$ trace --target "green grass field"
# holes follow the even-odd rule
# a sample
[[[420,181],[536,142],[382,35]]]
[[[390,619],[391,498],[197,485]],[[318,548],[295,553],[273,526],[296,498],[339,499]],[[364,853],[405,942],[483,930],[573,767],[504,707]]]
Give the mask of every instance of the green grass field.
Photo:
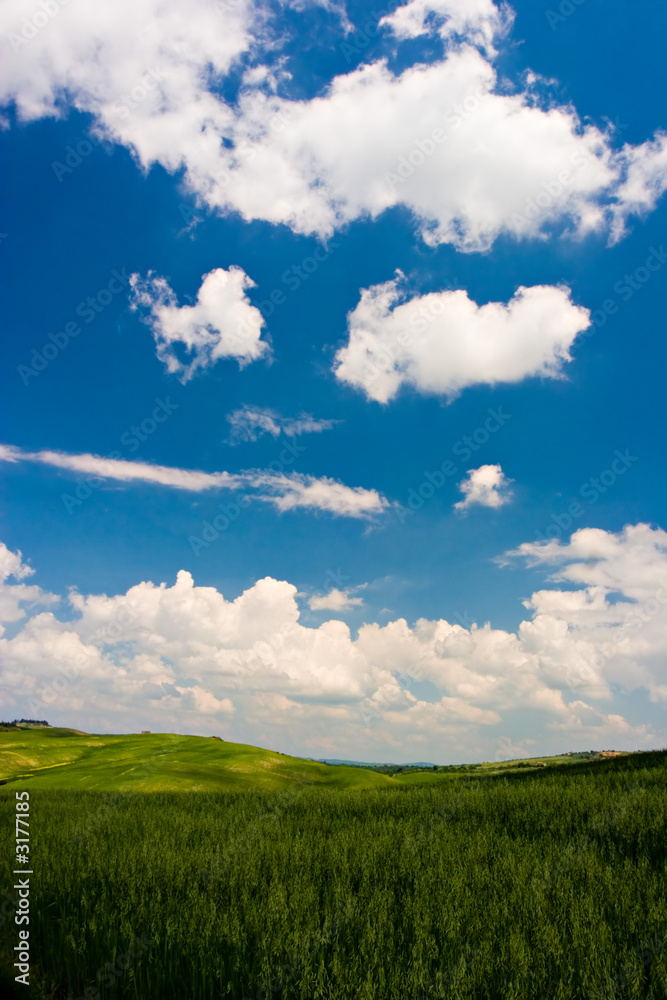
[[[0,791],[1,828],[12,831],[16,790],[30,789],[32,986],[14,994],[35,1000],[118,1000],[612,1000],[664,1000],[667,995],[667,752],[655,752],[566,767],[508,770],[506,775],[399,781],[384,778],[373,787],[335,787],[309,779],[322,771],[299,760],[293,766],[311,782],[257,791],[237,782],[231,790],[201,792],[75,791],[47,786],[79,767],[82,782],[103,781],[95,755],[74,753],[75,737],[48,735],[50,764],[13,760],[14,771],[35,777],[11,780]],[[142,780],[192,779],[205,770],[204,750],[178,737],[154,737],[159,761],[159,740],[172,739],[176,759]],[[0,891],[0,973],[10,994],[15,902],[7,864]],[[219,745],[212,758],[246,783],[252,773],[265,776],[266,750]],[[115,768],[138,766],[128,748],[148,745],[149,737],[127,738],[120,751],[113,737],[76,737],[100,743]],[[278,754],[272,776],[293,764]],[[344,768],[372,781],[384,777]]]

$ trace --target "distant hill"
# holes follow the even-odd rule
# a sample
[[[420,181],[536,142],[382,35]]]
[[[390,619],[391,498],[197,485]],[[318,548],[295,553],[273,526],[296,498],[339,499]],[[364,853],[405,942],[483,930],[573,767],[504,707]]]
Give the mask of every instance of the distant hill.
[[[331,765],[344,765],[358,767],[362,767],[374,769],[379,768],[393,768],[408,767],[431,768],[438,766],[430,762],[417,762],[405,764],[386,763],[376,762],[365,762],[352,760],[329,758],[318,759],[319,762]]]
[[[392,763],[377,763],[328,758],[321,761],[326,764],[363,768],[404,781],[411,783],[418,781],[430,783],[434,778],[450,777],[475,774],[485,776],[496,774],[505,774],[510,771],[560,766],[570,766],[578,763],[599,761],[608,757],[623,756],[624,752],[614,751],[592,751],[571,752],[552,756],[459,764],[439,765],[428,762],[417,762],[400,764]]]
[[[19,782],[25,787],[111,791],[209,791],[251,788],[280,790],[299,785],[322,785],[340,788],[390,787],[397,785],[430,784],[470,777],[486,778],[494,775],[581,764],[594,764],[608,758],[609,751],[566,754],[558,756],[464,765],[441,766],[425,763],[396,765],[363,763],[330,758],[326,762],[294,757],[254,746],[227,742],[217,737],[184,736],[172,734],[96,735],[19,719],[0,732],[0,784]]]
[[[20,782],[22,787],[111,791],[210,791],[249,788],[281,789],[296,785],[325,785],[342,788],[382,786],[392,782],[388,777],[365,769],[342,766],[335,767],[247,745],[226,742],[216,738],[167,734],[125,735],[92,735],[70,729],[22,727],[0,733],[0,781],[4,784]]]

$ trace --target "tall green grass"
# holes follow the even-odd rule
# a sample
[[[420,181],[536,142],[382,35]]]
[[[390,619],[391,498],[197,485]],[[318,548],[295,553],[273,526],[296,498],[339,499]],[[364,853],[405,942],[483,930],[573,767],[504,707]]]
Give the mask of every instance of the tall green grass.
[[[224,997],[254,1000],[534,1000],[667,998],[667,753],[656,753],[563,770],[488,779],[459,779],[430,785],[349,791],[314,787],[277,792],[111,794],[34,790],[31,794],[32,860],[31,936],[36,986],[17,995],[158,1000],[195,1000]],[[1,932],[5,970],[17,935],[13,924],[5,918]],[[3,830],[11,826],[15,788],[0,795]]]

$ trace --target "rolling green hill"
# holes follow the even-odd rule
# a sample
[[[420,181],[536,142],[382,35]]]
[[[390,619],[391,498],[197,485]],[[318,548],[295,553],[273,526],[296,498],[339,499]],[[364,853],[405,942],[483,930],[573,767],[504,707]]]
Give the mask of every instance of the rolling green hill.
[[[470,765],[463,769],[413,770],[387,774],[366,766],[330,765],[252,746],[223,741],[217,738],[168,734],[127,735],[94,735],[72,729],[21,727],[0,732],[0,783],[27,782],[34,788],[110,791],[220,791],[250,788],[277,790],[295,785],[322,785],[341,788],[364,788],[422,784],[431,785],[467,776],[488,777],[531,769],[582,764],[581,755],[546,757]]]
[[[215,738],[166,734],[134,735],[90,735],[72,729],[42,728],[0,732],[0,781],[8,783],[20,780],[22,787],[54,789],[110,791],[220,791],[247,788],[279,789],[294,785],[324,785],[343,788],[380,787],[393,784],[389,777],[364,769],[347,766],[330,766],[247,745],[224,742]]]

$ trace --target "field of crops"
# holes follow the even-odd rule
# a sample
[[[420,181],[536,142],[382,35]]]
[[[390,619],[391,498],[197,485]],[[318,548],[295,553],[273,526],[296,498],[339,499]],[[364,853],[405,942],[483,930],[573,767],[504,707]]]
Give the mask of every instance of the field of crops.
[[[659,752],[584,765],[484,779],[464,777],[430,784],[361,789],[306,787],[270,792],[110,793],[31,790],[32,860],[31,937],[34,987],[20,989],[18,996],[203,1000],[221,997],[254,1000],[438,1000],[545,1000],[667,997],[667,753]],[[1,908],[2,965],[7,976],[16,939],[8,874]],[[3,830],[11,829],[15,784],[0,790]]]

